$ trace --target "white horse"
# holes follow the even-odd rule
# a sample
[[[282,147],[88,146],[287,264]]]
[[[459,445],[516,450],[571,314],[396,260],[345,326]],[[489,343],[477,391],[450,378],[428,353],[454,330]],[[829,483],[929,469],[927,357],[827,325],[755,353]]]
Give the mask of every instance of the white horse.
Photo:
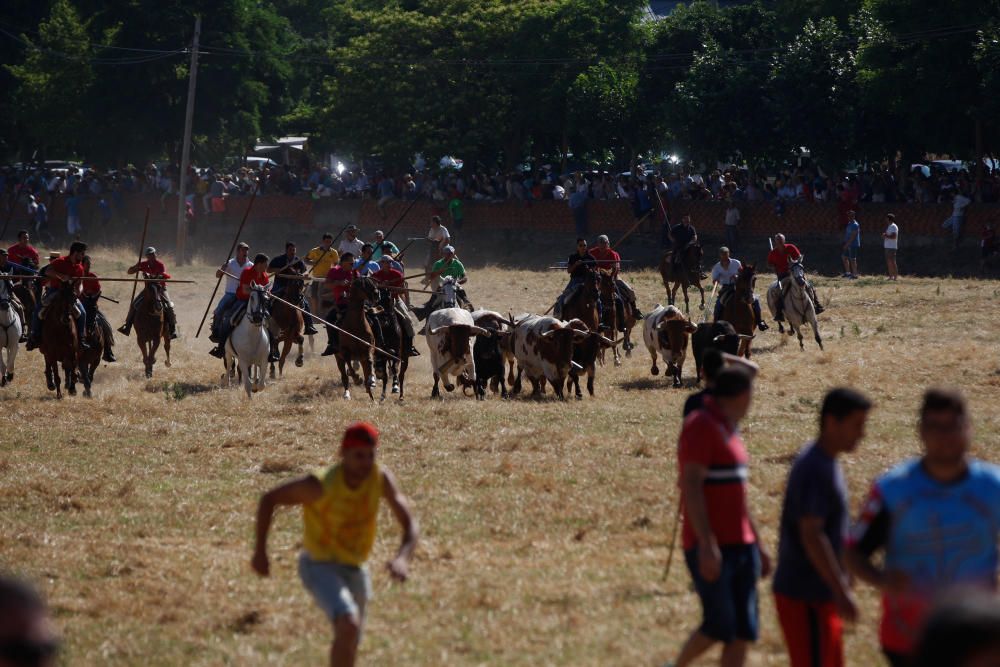
[[[821,350],[823,346],[814,304],[809,294],[804,270],[801,261],[794,261],[789,263],[789,285],[784,296],[784,317],[789,326],[789,335],[797,335],[801,350],[804,349],[802,329],[806,322],[811,326],[814,334],[814,338]],[[770,312],[774,318],[781,289],[780,284],[776,281],[768,290],[767,299]],[[784,328],[779,321],[779,333],[784,333]]]
[[[224,357],[226,372],[223,377],[223,386],[231,386],[237,369],[242,379],[248,398],[252,397],[252,393],[263,389],[265,385],[265,372],[269,350],[269,338],[266,325],[268,316],[267,301],[267,294],[262,288],[254,286],[251,291],[245,314],[229,336],[225,346]]]
[[[0,386],[4,386],[14,378],[14,364],[18,350],[19,340],[22,334],[22,325],[19,318],[11,305],[11,294],[8,281],[0,280]]]

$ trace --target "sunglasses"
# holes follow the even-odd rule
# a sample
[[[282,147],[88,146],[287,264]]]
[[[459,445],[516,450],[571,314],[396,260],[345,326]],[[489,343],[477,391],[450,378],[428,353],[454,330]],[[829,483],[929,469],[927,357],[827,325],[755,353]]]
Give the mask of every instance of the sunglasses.
[[[14,639],[0,642],[0,660],[22,667],[34,667],[45,663],[53,658],[59,652],[59,642],[54,640],[44,641],[20,640]]]

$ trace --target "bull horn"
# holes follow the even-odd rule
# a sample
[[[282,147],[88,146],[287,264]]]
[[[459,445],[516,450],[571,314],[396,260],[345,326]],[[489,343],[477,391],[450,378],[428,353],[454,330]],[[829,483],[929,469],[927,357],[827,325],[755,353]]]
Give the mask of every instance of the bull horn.
[[[570,361],[571,365],[572,366],[578,370],[583,370],[583,366],[578,363],[574,361]]]
[[[617,342],[610,339],[602,335],[598,335],[599,340],[603,343],[610,347],[614,347],[618,345],[623,339],[621,339]]]
[[[481,336],[486,336],[488,337],[493,335],[493,332],[485,328],[477,326],[469,326],[470,333],[474,335]]]
[[[725,339],[726,334],[720,334],[713,338],[713,342],[717,343],[720,342]]]
[[[738,334],[739,339],[742,340],[751,340],[755,338],[755,335],[752,335]]]
[[[442,325],[444,326],[437,327],[433,329],[428,329],[428,335],[435,335],[439,333],[448,329],[450,325]]]
[[[665,327],[666,323],[670,320],[662,320],[656,324],[655,329],[656,330],[661,330]]]
[[[555,332],[559,330],[560,329],[551,329],[549,330],[544,332],[540,334],[540,337],[544,338],[549,336],[555,333]]]

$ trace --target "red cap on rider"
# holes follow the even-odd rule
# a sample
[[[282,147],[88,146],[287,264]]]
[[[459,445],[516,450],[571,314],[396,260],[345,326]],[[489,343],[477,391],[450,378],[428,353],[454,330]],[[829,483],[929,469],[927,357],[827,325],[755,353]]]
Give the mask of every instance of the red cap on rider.
[[[345,450],[357,447],[377,447],[379,434],[378,429],[373,425],[367,422],[355,422],[347,427],[344,434],[342,442],[341,449]]]

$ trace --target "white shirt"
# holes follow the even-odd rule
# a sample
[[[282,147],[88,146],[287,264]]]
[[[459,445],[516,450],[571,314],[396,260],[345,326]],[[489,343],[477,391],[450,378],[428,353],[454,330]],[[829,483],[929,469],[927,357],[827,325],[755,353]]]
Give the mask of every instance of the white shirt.
[[[359,239],[350,240],[345,238],[340,241],[338,248],[338,254],[342,257],[345,253],[350,252],[356,258],[360,257],[362,247],[365,243]]]
[[[971,199],[962,194],[957,194],[954,199],[953,204],[953,216],[960,216],[964,215],[964,209],[971,203]]]
[[[734,207],[726,210],[725,221],[726,226],[737,226],[740,220],[740,211]]]
[[[737,276],[742,267],[740,260],[730,258],[728,268],[724,268],[720,262],[716,263],[711,272],[712,282],[719,282],[719,284],[724,286],[734,283]]]
[[[427,236],[428,240],[439,242],[450,240],[450,236],[447,228],[442,225],[436,229],[432,227],[429,231]]]
[[[897,235],[893,238],[884,238],[884,249],[898,249],[898,236],[899,230],[896,223],[890,223],[886,230],[886,235]]]
[[[239,278],[246,267],[252,264],[249,258],[241,265],[236,258],[230,258],[226,265],[225,271],[236,278],[226,275],[226,282],[225,293],[230,294],[235,294],[239,285]]]

